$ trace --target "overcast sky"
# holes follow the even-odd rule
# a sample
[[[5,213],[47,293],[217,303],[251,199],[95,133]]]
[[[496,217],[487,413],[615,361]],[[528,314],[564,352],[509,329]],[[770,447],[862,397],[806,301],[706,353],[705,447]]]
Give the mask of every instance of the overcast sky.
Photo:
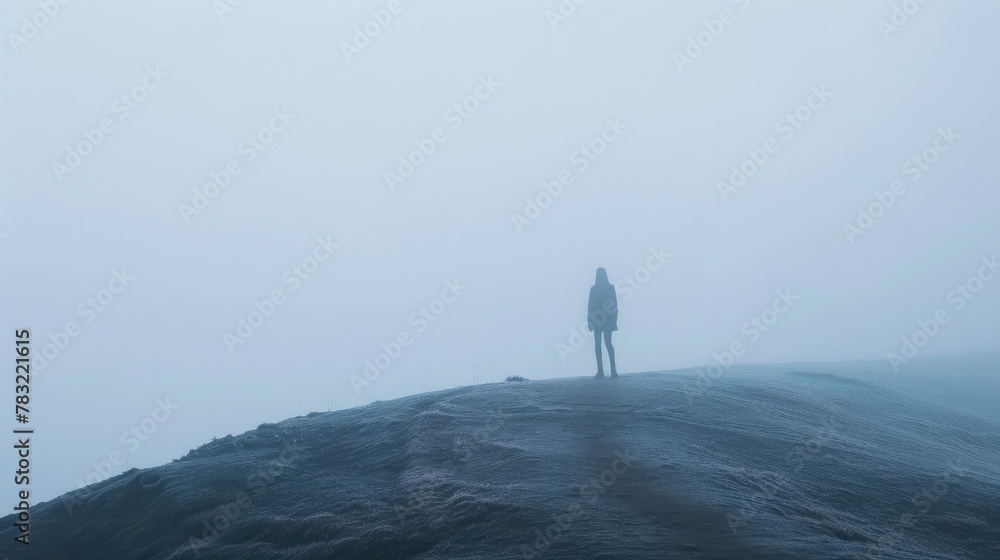
[[[15,329],[31,329],[31,408],[36,496],[47,499],[76,488],[117,450],[129,467],[162,464],[211,439],[304,413],[521,375],[532,379],[589,375],[595,371],[590,333],[574,334],[585,319],[587,292],[600,265],[619,286],[618,368],[622,373],[700,366],[739,342],[741,363],[887,358],[925,325],[919,357],[996,350],[1000,283],[986,263],[998,252],[1000,195],[996,172],[1000,47],[995,31],[1000,5],[991,1],[926,3],[856,0],[836,2],[658,1],[297,2],[153,2],[2,2],[0,257],[4,268],[0,314],[11,348]]]

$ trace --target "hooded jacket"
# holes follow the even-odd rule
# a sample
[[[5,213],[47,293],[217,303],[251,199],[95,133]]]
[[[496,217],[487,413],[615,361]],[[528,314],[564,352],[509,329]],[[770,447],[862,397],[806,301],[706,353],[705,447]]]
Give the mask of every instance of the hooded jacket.
[[[604,268],[598,268],[596,275],[595,283],[590,290],[588,305],[588,328],[592,331],[617,331],[618,306],[615,288],[608,280],[607,273]]]

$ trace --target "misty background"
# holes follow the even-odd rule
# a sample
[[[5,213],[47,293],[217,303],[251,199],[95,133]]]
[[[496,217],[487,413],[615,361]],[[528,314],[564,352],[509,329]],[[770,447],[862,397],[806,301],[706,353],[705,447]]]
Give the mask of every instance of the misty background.
[[[30,328],[35,358],[74,321],[79,330],[31,376],[32,491],[35,501],[75,489],[118,449],[127,461],[112,473],[167,462],[212,439],[287,417],[519,375],[537,379],[593,374],[592,338],[574,339],[598,265],[621,283],[617,362],[622,373],[702,366],[737,340],[746,344],[740,363],[884,359],[941,307],[951,319],[920,351],[920,357],[996,351],[1000,282],[988,283],[959,311],[946,298],[998,250],[996,162],[1000,50],[994,29],[1000,6],[991,2],[905,4],[919,7],[896,31],[888,31],[893,1],[793,2],[540,2],[499,0],[474,2],[143,2],[69,3],[43,19],[46,2],[3,2],[0,212],[1,318],[12,348],[14,329]],[[723,199],[717,186],[771,137],[780,147],[743,186]],[[862,234],[849,239],[844,229],[898,178],[908,189]],[[773,304],[778,289],[800,298],[751,344],[742,326]],[[959,138],[915,181],[902,168],[950,128]],[[566,169],[573,181],[526,226],[514,218]],[[225,339],[276,289],[284,301],[240,344]],[[385,178],[438,128],[444,140],[399,184]],[[195,215],[183,210],[232,159],[241,171]],[[69,173],[57,166],[104,118],[115,126]],[[829,98],[787,139],[779,123],[823,87]],[[285,274],[316,253],[318,237],[340,245],[298,284]],[[363,378],[364,367],[404,332],[410,341],[375,379]],[[608,132],[608,120],[625,126],[583,170],[578,150]],[[243,143],[274,122],[273,140],[260,151]],[[86,302],[110,286],[121,291],[100,312]],[[699,33],[719,28],[723,9],[729,22],[692,58]],[[136,445],[122,435],[145,421],[155,429]],[[656,271],[640,272],[655,251],[670,255]],[[32,17],[45,22],[29,39],[23,28]],[[466,287],[437,304],[449,281]],[[141,101],[123,102],[145,79]],[[124,288],[112,279],[123,270],[133,277]],[[156,399],[177,407],[166,417]],[[421,324],[421,307],[435,319]]]

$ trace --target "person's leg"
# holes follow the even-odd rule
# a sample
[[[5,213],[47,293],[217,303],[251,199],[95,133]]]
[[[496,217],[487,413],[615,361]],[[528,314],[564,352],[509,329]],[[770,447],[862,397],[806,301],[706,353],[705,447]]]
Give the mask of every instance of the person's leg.
[[[597,376],[602,377],[604,376],[603,365],[603,360],[601,346],[601,332],[598,328],[593,331],[595,339],[595,353],[598,367]]]
[[[615,356],[614,349],[612,343],[612,333],[614,332],[609,330],[604,332],[604,339],[607,351],[609,357],[610,367],[610,373],[613,378],[617,376],[615,361]]]

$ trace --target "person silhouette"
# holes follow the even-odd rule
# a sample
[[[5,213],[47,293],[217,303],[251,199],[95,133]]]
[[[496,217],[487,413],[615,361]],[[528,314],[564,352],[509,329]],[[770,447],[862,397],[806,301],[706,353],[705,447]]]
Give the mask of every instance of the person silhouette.
[[[606,270],[602,267],[597,269],[595,283],[590,289],[588,305],[588,329],[593,331],[595,339],[595,352],[598,370],[595,377],[603,378],[604,374],[601,344],[602,333],[609,357],[611,378],[617,377],[614,349],[612,343],[612,332],[617,330],[618,306],[615,286],[609,282]]]

